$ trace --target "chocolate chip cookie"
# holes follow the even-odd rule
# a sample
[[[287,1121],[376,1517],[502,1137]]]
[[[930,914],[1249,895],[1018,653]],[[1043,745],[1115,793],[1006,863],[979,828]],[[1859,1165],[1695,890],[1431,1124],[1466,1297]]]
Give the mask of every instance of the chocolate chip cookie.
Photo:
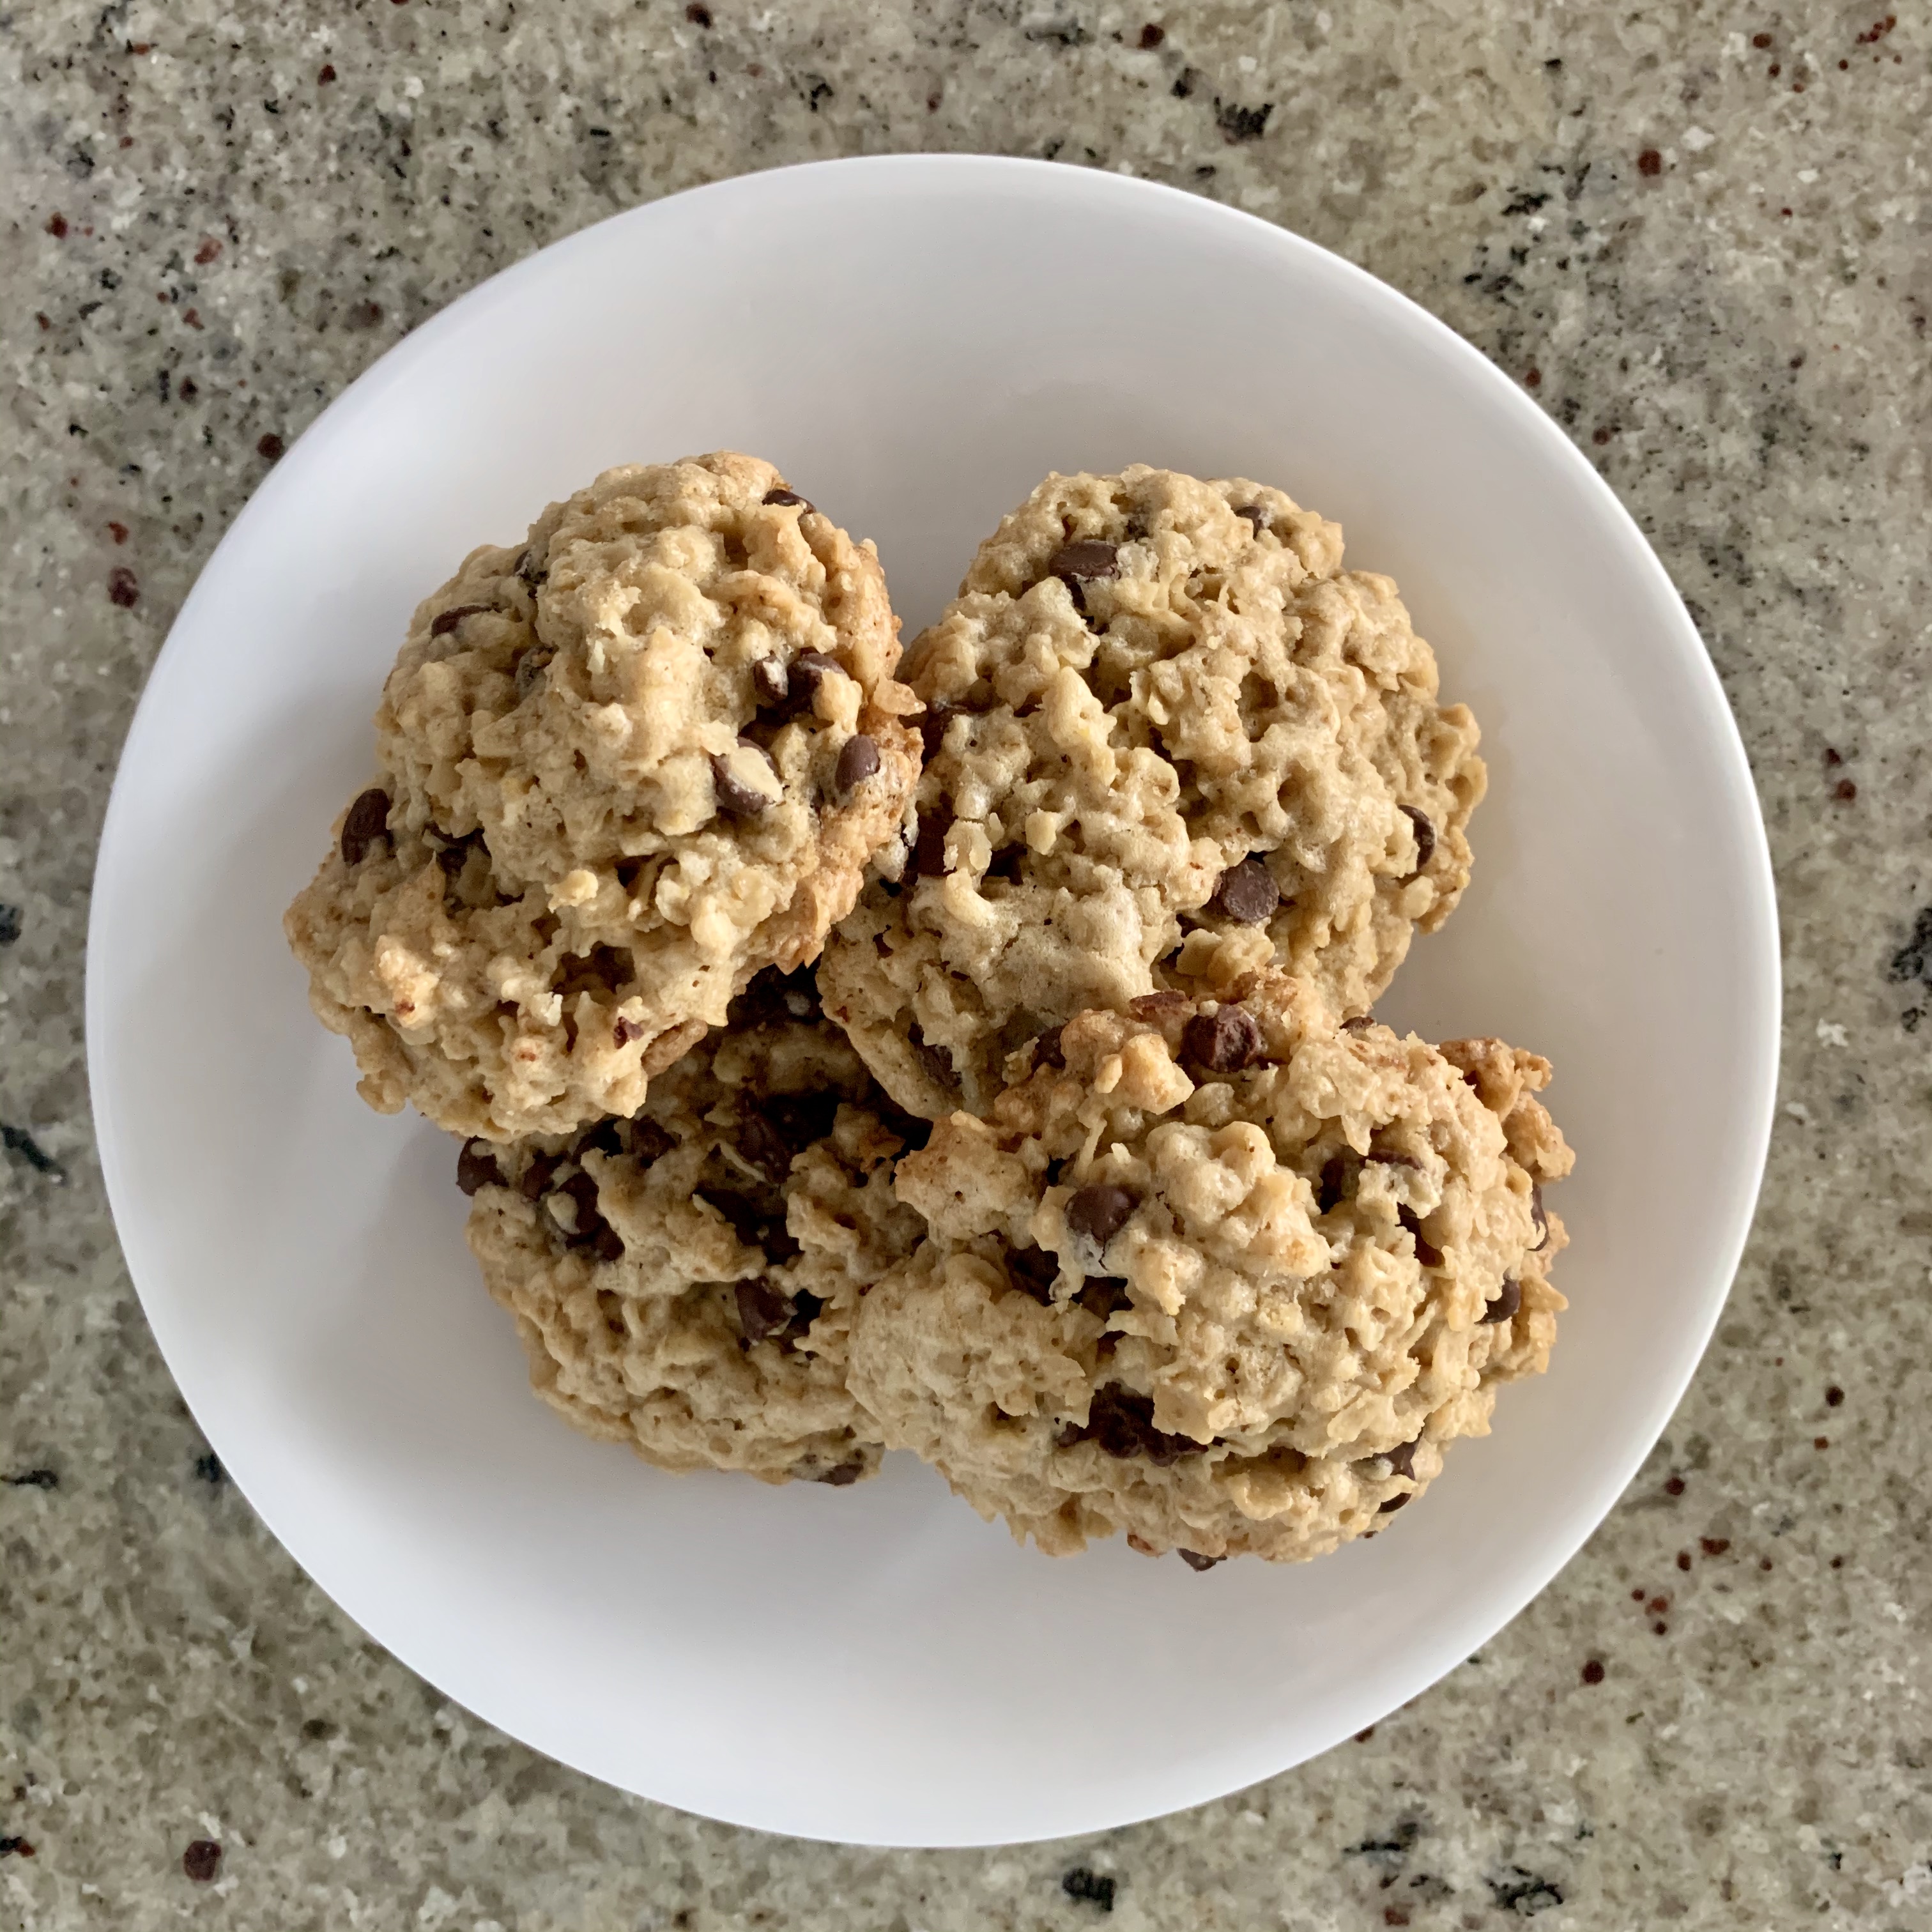
[[[1436,663],[1387,578],[1342,568],[1341,532],[1274,489],[1136,466],[1115,476],[1050,477],[980,548],[946,614],[908,648],[904,674],[925,706],[916,848],[903,877],[876,883],[829,945],[822,978],[829,1005],[895,1098],[931,1118],[990,1102],[1006,1053],[1084,1007],[1118,1006],[1163,982],[1167,962],[1227,982],[1276,962],[1309,980],[1340,1013],[1366,1011],[1400,964],[1414,928],[1434,929],[1452,910],[1469,876],[1466,824],[1485,786],[1475,723],[1464,706],[1439,703]]]
[[[636,1112],[652,1077],[722,1019],[731,995],[766,966],[789,970],[815,956],[830,926],[851,908],[868,860],[899,842],[919,765],[919,740],[903,721],[916,703],[894,676],[899,649],[879,562],[760,460],[728,452],[673,464],[613,470],[539,518],[520,547],[480,549],[417,611],[376,714],[378,778],[338,822],[335,848],[285,920],[320,1018],[353,1044],[370,1104],[392,1112],[407,1100],[449,1130],[500,1140]]]
[[[891,1165],[924,1132],[880,1094],[838,1030],[823,1022],[808,971],[761,975],[731,1008],[731,1022],[655,1081],[643,1111],[633,1119],[607,1118],[575,1137],[534,1136],[505,1147],[473,1138],[459,1156],[458,1182],[473,1198],[467,1235],[491,1294],[515,1316],[538,1393],[587,1434],[627,1444],[647,1460],[671,1470],[741,1469],[770,1483],[800,1478],[840,1485],[874,1473],[880,1456],[876,1431],[846,1391],[844,1370],[850,1324],[860,1294],[889,1267],[909,1255],[924,1232],[919,1216],[893,1197]]]
[[[1454,1438],[1486,1432],[1498,1383],[1544,1368],[1563,1301],[1547,1278],[1566,1236],[1540,1190],[1570,1168],[1571,1154],[1538,1099],[1548,1064],[1496,1041],[1459,1041],[1439,1049],[1362,1019],[1338,1025],[1310,987],[1271,970],[1210,997],[1168,989],[1077,1018],[1027,1049],[1030,1069],[979,1118],[956,1114],[898,1166],[898,1195],[928,1218],[931,1237],[864,1297],[853,1328],[849,1384],[886,1442],[932,1460],[973,1506],[1057,1554],[1118,1531],[1149,1552],[1180,1552],[1198,1567],[1239,1552],[1300,1560],[1376,1528],[1428,1485]]]

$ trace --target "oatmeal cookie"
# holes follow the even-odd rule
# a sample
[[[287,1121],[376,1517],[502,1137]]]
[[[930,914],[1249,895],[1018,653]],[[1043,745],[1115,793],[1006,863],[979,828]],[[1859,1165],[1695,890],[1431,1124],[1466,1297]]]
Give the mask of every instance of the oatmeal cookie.
[[[979,1510],[1058,1554],[1118,1531],[1150,1553],[1179,1551],[1198,1568],[1234,1553],[1300,1560],[1373,1529],[1427,1486],[1454,1438],[1486,1433],[1497,1383],[1545,1368],[1562,1300],[1547,1277],[1566,1236],[1540,1188],[1570,1168],[1571,1154],[1537,1098],[1548,1064],[1493,1040],[1434,1047],[1363,1019],[1338,1025],[1310,988],[1270,969],[1218,998],[1169,989],[1137,998],[1124,1012],[1088,1012],[1034,1044],[986,1119],[956,1113],[898,1168],[898,1195],[928,1218],[930,1237],[862,1299],[852,1334],[850,1385],[889,1445],[916,1450]]]
[[[1004,1055],[1030,1034],[1088,1007],[1118,1006],[1162,982],[1162,963],[1187,938],[1186,972],[1231,979],[1276,962],[1310,980],[1342,1014],[1366,1011],[1401,962],[1414,927],[1431,931],[1449,915],[1469,876],[1466,824],[1485,786],[1475,723],[1464,706],[1439,704],[1436,663],[1386,577],[1342,569],[1341,532],[1276,490],[1237,479],[1210,482],[1140,466],[1115,476],[1050,477],[980,548],[952,606],[908,648],[904,674],[926,706],[916,862],[902,880],[875,884],[830,945],[823,979],[829,1006],[900,1103],[933,1118],[990,1102]]]
[[[448,1130],[500,1140],[636,1112],[650,1078],[723,1018],[730,997],[767,965],[789,970],[815,956],[829,926],[851,908],[868,860],[899,840],[919,764],[918,739],[902,720],[916,703],[896,679],[897,632],[878,560],[754,458],[725,453],[669,465],[616,468],[540,518],[521,547],[479,549],[417,610],[376,718],[379,778],[338,821],[335,848],[284,922],[320,1018],[352,1042],[370,1104],[392,1112],[407,1100]]]
[[[768,972],[732,1006],[732,1021],[654,1082],[643,1112],[633,1119],[608,1118],[576,1137],[532,1136],[506,1147],[472,1138],[460,1156],[458,1182],[473,1197],[467,1235],[491,1294],[515,1317],[538,1393],[578,1428],[672,1470],[740,1469],[772,1483],[796,1478],[844,1485],[876,1471],[878,1434],[845,1390],[849,1329],[859,1295],[923,1235],[920,1216],[892,1196],[892,1162],[924,1130],[886,1102],[838,1030],[821,1019],[808,970],[784,978]]]

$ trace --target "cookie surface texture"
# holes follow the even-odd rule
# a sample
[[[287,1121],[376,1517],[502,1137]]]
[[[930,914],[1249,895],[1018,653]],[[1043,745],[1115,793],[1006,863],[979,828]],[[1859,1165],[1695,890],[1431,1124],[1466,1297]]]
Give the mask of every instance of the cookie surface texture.
[[[1486,1432],[1498,1383],[1544,1368],[1563,1302],[1547,1276],[1566,1236],[1540,1190],[1569,1168],[1571,1154],[1537,1098],[1548,1064],[1496,1041],[1457,1042],[1441,1050],[1364,1021],[1340,1027],[1307,986],[1270,970],[1220,1000],[1168,991],[1069,1022],[982,1119],[958,1113],[899,1166],[898,1192],[930,1221],[931,1238],[862,1298],[853,1334],[850,1384],[887,1442],[931,1460],[974,1507],[1055,1554],[1118,1532],[1148,1552],[1184,1552],[1197,1567],[1234,1554],[1300,1560],[1382,1526],[1437,1474],[1451,1440]]]
[[[1341,1014],[1366,1011],[1401,962],[1414,928],[1434,929],[1452,910],[1469,876],[1466,823],[1485,785],[1474,722],[1465,707],[1438,703],[1436,665],[1388,578],[1342,568],[1340,530],[1271,488],[1136,466],[1118,476],[1051,477],[982,544],[946,615],[908,646],[904,676],[925,705],[916,855],[902,880],[873,885],[830,947],[821,979],[832,1010],[896,1099],[932,1118],[989,1101],[1004,1056],[1032,1034],[1089,1007],[1118,1006],[1164,982],[1166,962],[1187,940],[1184,970],[1198,977],[1216,950],[1224,981],[1276,962],[1311,982]]]
[[[655,1082],[643,1113],[632,1120],[608,1119],[578,1136],[465,1144],[458,1180],[472,1196],[467,1236],[490,1293],[515,1318],[537,1392],[576,1426],[670,1470],[735,1469],[773,1483],[796,1478],[843,1485],[874,1473],[879,1460],[877,1432],[845,1390],[850,1325],[862,1291],[914,1249],[923,1226],[892,1193],[891,1163],[922,1130],[885,1102],[844,1040],[818,1017],[809,973],[762,976],[734,1006],[734,1027],[718,1032]]]
[[[729,999],[765,967],[789,970],[814,956],[830,926],[851,908],[868,860],[900,839],[919,764],[919,740],[902,721],[916,703],[895,676],[899,650],[879,561],[755,458],[724,453],[673,464],[615,469],[540,518],[523,546],[478,550],[416,612],[376,714],[377,778],[338,820],[335,848],[284,921],[323,1023],[352,1040],[370,1104],[392,1112],[407,1100],[450,1131],[502,1140],[635,1112],[653,1075],[724,1018]]]

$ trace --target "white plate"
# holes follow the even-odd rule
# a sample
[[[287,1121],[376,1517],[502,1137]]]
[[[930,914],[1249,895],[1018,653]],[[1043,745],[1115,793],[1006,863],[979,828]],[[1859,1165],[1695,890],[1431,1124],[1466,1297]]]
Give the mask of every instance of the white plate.
[[[1660,565],[1586,460],[1511,382],[1428,315],[1338,258],[1251,218],[1131,179],[1032,163],[926,157],[830,163],[721,183],[609,220],[496,278],[412,334],[330,408],[263,483],[198,582],[156,667],[122,758],[94,885],[87,989],[92,1098],[119,1234],[158,1342],[208,1439],[268,1525],[351,1617],[451,1697],[550,1755],[649,1798],[772,1831],[883,1844],[964,1845],[1084,1832],[1192,1804],[1284,1769],[1382,1718],[1492,1636],[1576,1551],[1638,1467],[1684,1388],[1724,1298],[1750,1215],[1772,1116],[1779,997],[1768,855],[1744,758],[1713,670]],[[1553,1105],[1581,1160],[1558,1199],[1575,1239],[1558,1273],[1572,1304],[1549,1377],[1502,1393],[1491,1439],[1460,1446],[1425,1502],[1374,1541],[1300,1568],[1234,1562],[1203,1576],[1112,1546],[1066,1562],[1018,1550],[907,1457],[854,1490],[668,1476],[574,1436],[527,1394],[519,1348],[464,1251],[452,1144],[419,1120],[363,1109],[346,1048],[314,1023],[278,922],[371,760],[370,713],[412,606],[478,541],[513,541],[536,511],[608,465],[728,446],[759,452],[883,556],[909,634],[937,613],[980,537],[1047,472],[1152,464],[1268,480],[1343,523],[1354,562],[1391,572],[1484,730],[1492,788],[1474,823],[1476,883],[1444,934],[1420,943],[1384,1012],[1432,1036],[1495,1030],[1554,1057]]]

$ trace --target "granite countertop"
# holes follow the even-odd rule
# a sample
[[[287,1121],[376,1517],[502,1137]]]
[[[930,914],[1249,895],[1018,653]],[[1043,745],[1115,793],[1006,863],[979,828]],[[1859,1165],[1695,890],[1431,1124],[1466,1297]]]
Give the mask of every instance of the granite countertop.
[[[1932,1922],[1932,1596],[1925,1583],[1932,1472],[1932,765],[1926,754],[1932,255],[1925,224],[1932,28],[1856,6],[1178,4],[1146,13],[1082,0],[516,5],[44,0],[0,15],[7,542],[0,719],[0,1928],[917,1928],[1491,1927],[1922,1927]],[[165,629],[223,529],[304,424],[406,329],[493,272],[608,212],[702,181],[805,158],[908,148],[986,149],[1131,171],[1253,210],[1342,252],[1441,314],[1532,392],[1580,442],[1652,537],[1702,631],[1738,715],[1762,793],[1781,895],[1788,989],[1784,1087],[1762,1209],[1716,1342],[1665,1441],[1587,1550],[1518,1622],[1436,1688],[1328,1757],[1197,1812],[1078,1842],[985,1852],[884,1853],[770,1839],[656,1808],[562,1771],[454,1708],[363,1638],[298,1573],[224,1479],[153,1348],[114,1240],[92,1145],[82,1048],[81,965],[93,849],[119,744]]]

